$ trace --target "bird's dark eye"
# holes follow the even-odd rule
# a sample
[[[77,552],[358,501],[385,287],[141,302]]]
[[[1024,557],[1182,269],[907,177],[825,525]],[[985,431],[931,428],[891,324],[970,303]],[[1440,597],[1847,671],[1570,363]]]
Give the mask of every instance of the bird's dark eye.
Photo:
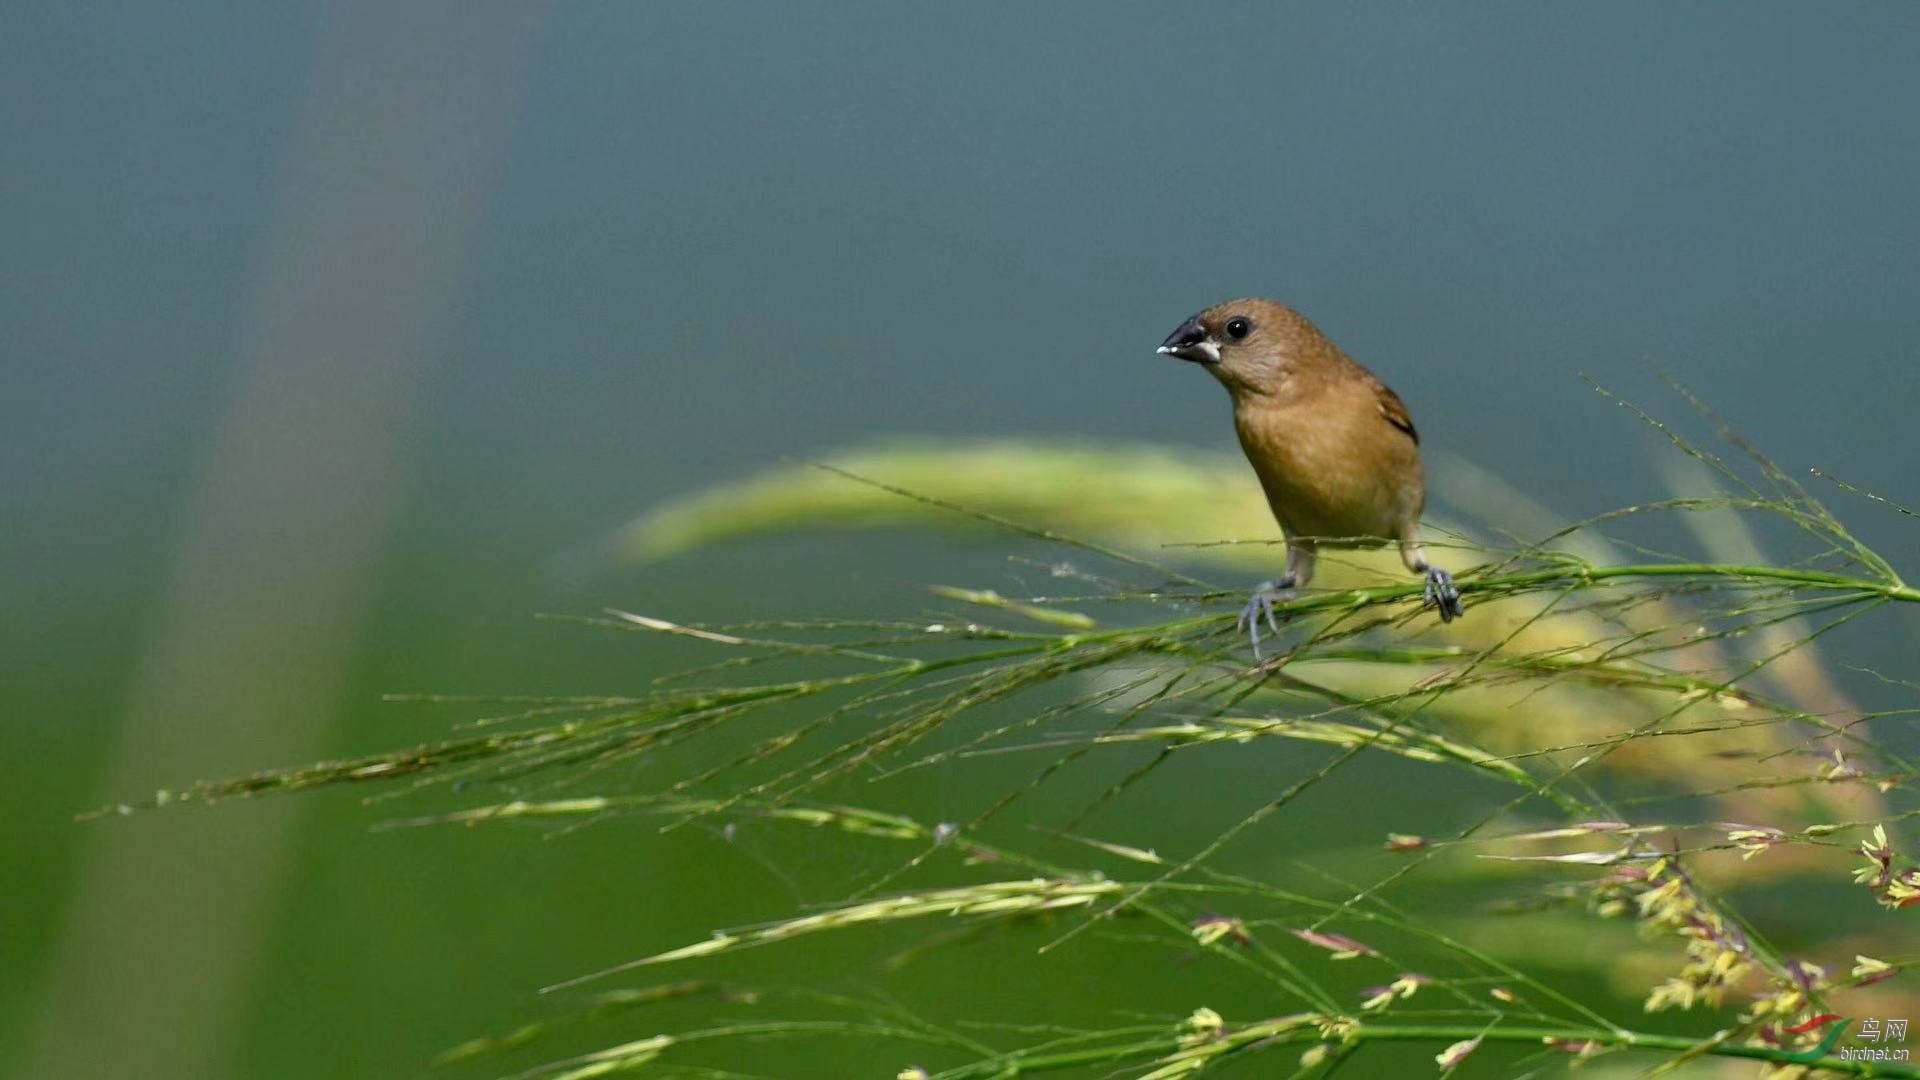
[[[1225,325],[1225,331],[1228,337],[1235,340],[1245,339],[1251,331],[1251,322],[1246,318],[1237,316],[1228,320]]]

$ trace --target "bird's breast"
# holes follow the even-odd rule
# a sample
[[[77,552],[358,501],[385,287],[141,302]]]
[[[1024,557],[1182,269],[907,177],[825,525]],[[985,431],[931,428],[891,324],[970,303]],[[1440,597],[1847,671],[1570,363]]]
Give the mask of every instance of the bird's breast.
[[[1403,432],[1388,425],[1370,403],[1363,409],[1342,407],[1342,402],[1323,400],[1318,404],[1235,403],[1235,425],[1240,442],[1262,485],[1273,513],[1286,533],[1297,536],[1399,538],[1418,515],[1425,496],[1417,447]]]

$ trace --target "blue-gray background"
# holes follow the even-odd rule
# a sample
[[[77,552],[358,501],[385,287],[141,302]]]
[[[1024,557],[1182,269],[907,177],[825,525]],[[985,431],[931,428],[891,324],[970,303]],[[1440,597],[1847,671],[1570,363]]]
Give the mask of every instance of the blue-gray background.
[[[1646,432],[1593,395],[1577,374],[1655,397],[1639,358],[1657,357],[1785,463],[1819,466],[1909,502],[1920,258],[1919,9],[1910,4],[1568,5],[630,5],[8,5],[0,48],[0,442],[7,524],[0,532],[1,866],[0,1072],[140,1064],[140,1017],[198,975],[131,949],[88,971],[89,922],[141,910],[85,901],[87,852],[107,831],[214,847],[239,818],[278,813],[289,821],[222,1004],[191,1020],[206,1036],[142,1075],[406,1075],[442,1047],[533,1013],[532,986],[768,912],[727,898],[756,887],[711,865],[712,836],[379,833],[345,795],[74,826],[74,810],[192,779],[110,762],[157,635],[196,496],[274,271],[286,220],[313,196],[304,161],[355,162],[361,118],[318,115],[339,99],[406,109],[413,96],[476,86],[465,170],[444,311],[380,469],[396,491],[365,549],[374,599],[356,620],[315,754],[371,749],[442,732],[449,715],[377,703],[388,689],[565,692],[630,688],[656,666],[642,646],[531,623],[528,613],[623,604],[674,616],[912,611],[947,554],[928,540],[765,543],[635,571],[556,575],[556,564],[647,504],[777,459],[896,433],[1093,435],[1229,448],[1220,390],[1150,350],[1177,321],[1217,298],[1260,293],[1293,301],[1411,402],[1428,445],[1487,465],[1571,515],[1662,495]],[[280,763],[241,743],[194,750],[198,776]],[[219,942],[222,930],[159,920],[129,940]],[[409,246],[403,228],[344,242],[346,265]],[[107,863],[131,894],[169,866]],[[279,707],[267,678],[250,684],[264,725]]]

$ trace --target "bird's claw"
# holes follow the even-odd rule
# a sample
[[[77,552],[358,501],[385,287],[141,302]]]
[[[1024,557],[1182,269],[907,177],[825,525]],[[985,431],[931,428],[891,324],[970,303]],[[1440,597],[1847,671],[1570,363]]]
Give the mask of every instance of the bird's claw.
[[[1248,634],[1255,659],[1260,659],[1258,627],[1263,618],[1276,637],[1280,630],[1275,610],[1275,603],[1283,603],[1294,598],[1295,594],[1289,581],[1269,581],[1258,586],[1240,612],[1236,624],[1239,630]]]
[[[1443,623],[1448,622],[1464,613],[1460,593],[1450,573],[1438,567],[1431,567],[1427,570],[1424,598],[1426,604],[1435,607]]]

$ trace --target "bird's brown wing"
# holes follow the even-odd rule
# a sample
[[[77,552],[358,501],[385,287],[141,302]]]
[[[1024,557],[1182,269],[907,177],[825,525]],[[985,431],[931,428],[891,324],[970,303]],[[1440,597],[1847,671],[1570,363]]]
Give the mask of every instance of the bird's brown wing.
[[[1402,431],[1418,446],[1419,438],[1416,428],[1404,403],[1396,393],[1376,378],[1370,378],[1371,387],[1382,415],[1388,423]]]

